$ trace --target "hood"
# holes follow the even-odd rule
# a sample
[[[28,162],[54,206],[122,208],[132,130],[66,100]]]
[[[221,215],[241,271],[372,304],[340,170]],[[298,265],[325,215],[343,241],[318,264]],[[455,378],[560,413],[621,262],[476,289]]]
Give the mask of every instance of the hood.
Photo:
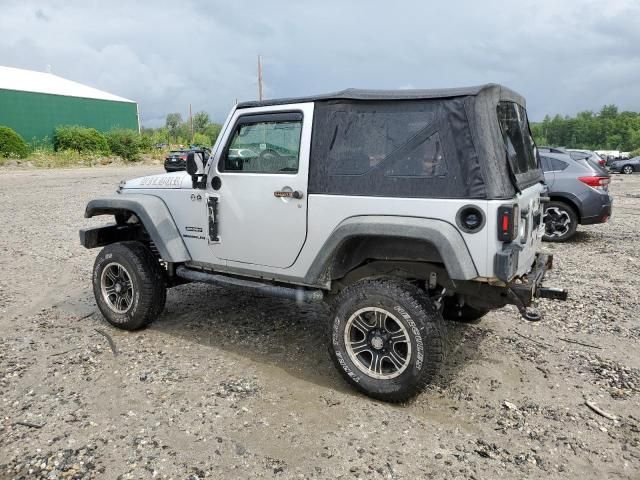
[[[176,172],[140,177],[125,181],[123,180],[120,184],[120,189],[177,189],[191,187],[192,183],[191,177],[186,172],[182,171],[180,172]]]

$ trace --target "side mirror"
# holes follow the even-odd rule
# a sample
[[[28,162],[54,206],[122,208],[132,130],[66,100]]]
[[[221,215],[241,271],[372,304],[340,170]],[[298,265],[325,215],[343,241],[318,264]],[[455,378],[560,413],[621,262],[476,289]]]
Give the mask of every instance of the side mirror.
[[[206,188],[207,178],[204,172],[205,165],[203,152],[194,152],[192,151],[187,154],[186,170],[192,179],[193,188],[199,188],[203,189]]]
[[[204,175],[204,164],[201,153],[189,152],[187,156],[186,169],[187,173],[193,177],[195,176]]]

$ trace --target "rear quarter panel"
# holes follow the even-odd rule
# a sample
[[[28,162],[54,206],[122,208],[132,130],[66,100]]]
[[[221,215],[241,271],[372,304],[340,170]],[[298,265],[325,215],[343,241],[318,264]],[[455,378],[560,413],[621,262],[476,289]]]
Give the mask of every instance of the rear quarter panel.
[[[479,232],[470,234],[461,231],[456,225],[456,214],[461,207],[472,204],[482,210],[486,218],[489,208],[487,200],[440,199],[395,198],[383,197],[328,195],[314,194],[309,196],[308,209],[308,230],[307,241],[296,263],[293,267],[298,273],[305,274],[331,233],[342,222],[350,217],[368,215],[379,215],[435,219],[444,221],[454,226],[459,231],[465,242],[469,253],[480,276],[484,276],[492,272],[492,261],[487,263],[486,254],[489,221]]]

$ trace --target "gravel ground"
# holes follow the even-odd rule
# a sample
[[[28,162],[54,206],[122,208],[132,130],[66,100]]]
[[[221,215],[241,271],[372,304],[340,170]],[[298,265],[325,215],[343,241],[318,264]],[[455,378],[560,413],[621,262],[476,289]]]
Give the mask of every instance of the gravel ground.
[[[428,478],[640,478],[640,352],[639,292],[640,176],[614,176],[611,188],[615,196],[614,218],[609,224],[582,228],[573,243],[544,246],[556,254],[556,269],[549,273],[547,284],[571,289],[567,303],[539,302],[544,321],[526,324],[511,307],[490,313],[479,325],[450,324],[450,353],[440,379],[409,405],[388,405],[358,395],[343,382],[329,360],[322,333],[326,311],[321,307],[296,305],[288,301],[229,293],[211,286],[187,285],[170,290],[164,315],[143,332],[128,333],[111,328],[96,310],[89,282],[95,252],[79,247],[77,229],[105,221],[81,218],[87,199],[114,191],[119,180],[153,172],[149,167],[0,172],[1,225],[0,265],[5,273],[0,279],[0,478],[134,478],[376,478],[399,479]],[[612,417],[608,419],[589,408],[587,401]]]

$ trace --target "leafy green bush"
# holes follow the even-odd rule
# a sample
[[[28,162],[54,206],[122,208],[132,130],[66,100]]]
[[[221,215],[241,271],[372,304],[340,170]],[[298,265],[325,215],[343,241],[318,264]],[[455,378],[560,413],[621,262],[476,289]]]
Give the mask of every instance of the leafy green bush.
[[[204,134],[199,133],[195,133],[194,136],[193,141],[193,145],[195,145],[203,147],[209,147],[209,149],[212,145],[210,137]]]
[[[152,150],[153,146],[152,139],[152,137],[147,135],[139,135],[139,143],[140,151],[144,152],[148,152]]]
[[[214,123],[211,123],[205,128],[204,133],[210,140],[210,145],[212,145],[216,143],[217,138],[220,133],[222,126],[222,125]]]
[[[109,154],[109,146],[104,135],[95,129],[78,126],[62,126],[55,129],[54,138],[54,147],[56,151],[71,150],[81,153],[85,152]]]
[[[21,136],[12,129],[4,126],[0,126],[0,157],[11,157],[24,158],[30,153],[27,145]]]
[[[138,160],[142,144],[142,139],[138,132],[132,130],[120,129],[110,131],[106,135],[108,144],[112,153],[119,156],[129,162]]]
[[[631,152],[630,153],[630,158],[634,158],[640,156],[640,148],[636,149]]]

